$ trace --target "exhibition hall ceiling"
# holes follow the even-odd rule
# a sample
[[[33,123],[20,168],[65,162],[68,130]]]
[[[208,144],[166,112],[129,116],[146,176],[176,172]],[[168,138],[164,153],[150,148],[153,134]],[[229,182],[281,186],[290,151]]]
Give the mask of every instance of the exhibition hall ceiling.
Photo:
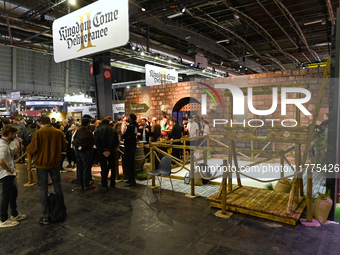
[[[177,69],[184,69],[187,63],[179,60],[193,60],[196,53],[206,57],[210,65],[218,70],[227,71],[234,74],[255,73],[282,70],[289,70],[306,66],[310,63],[326,61],[331,49],[332,27],[336,21],[336,11],[340,1],[332,0],[233,0],[210,1],[204,0],[183,0],[179,1],[163,0],[129,0],[130,24],[130,44],[111,51],[111,58],[113,62],[130,64],[132,69],[150,62],[156,62],[152,58],[167,56],[178,62]],[[90,0],[75,0],[77,4],[69,6],[67,0],[0,0],[0,43],[11,46],[28,48],[53,53],[52,32],[52,23],[55,19],[66,15],[70,8],[71,12],[94,2]],[[146,51],[148,34],[152,55],[140,56],[142,51]]]

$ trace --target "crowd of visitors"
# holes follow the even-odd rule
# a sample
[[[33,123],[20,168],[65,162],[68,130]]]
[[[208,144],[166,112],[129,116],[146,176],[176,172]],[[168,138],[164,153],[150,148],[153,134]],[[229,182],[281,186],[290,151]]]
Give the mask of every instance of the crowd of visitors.
[[[36,168],[40,192],[40,199],[42,210],[42,217],[38,220],[43,225],[49,224],[48,185],[48,174],[51,178],[55,193],[63,204],[64,197],[61,185],[60,172],[77,171],[77,178],[71,182],[78,184],[82,190],[94,189],[91,172],[92,166],[100,165],[101,171],[101,183],[100,190],[107,191],[109,185],[114,190],[116,177],[116,157],[122,157],[121,153],[115,149],[119,146],[124,151],[123,160],[124,172],[128,188],[136,185],[135,176],[135,154],[137,142],[146,144],[165,139],[179,139],[183,137],[193,137],[210,134],[208,122],[196,115],[188,119],[184,116],[182,124],[175,118],[170,120],[164,115],[160,121],[155,116],[151,120],[147,117],[138,119],[134,113],[128,116],[124,116],[113,122],[109,116],[101,120],[96,120],[87,115],[83,116],[82,120],[67,119],[63,122],[59,122],[55,119],[44,116],[36,121],[13,118],[11,123],[8,121],[0,122],[2,137],[0,141],[0,181],[2,185],[0,218],[1,217],[0,227],[10,227],[18,225],[19,221],[26,218],[26,214],[19,214],[16,207],[16,200],[18,193],[15,183],[16,172],[14,158],[26,151],[33,156],[33,164]],[[175,157],[180,158],[182,149],[174,149],[172,153]],[[67,157],[68,166],[63,169],[63,163]],[[11,210],[11,217],[8,216],[8,206]],[[196,145],[196,140],[191,140],[192,145]],[[182,142],[173,142],[178,146]],[[111,170],[111,178],[108,177]]]

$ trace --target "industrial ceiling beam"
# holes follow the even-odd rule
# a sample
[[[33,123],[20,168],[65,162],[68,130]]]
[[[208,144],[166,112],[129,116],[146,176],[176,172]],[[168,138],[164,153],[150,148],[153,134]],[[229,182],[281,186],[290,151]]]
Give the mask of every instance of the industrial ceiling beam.
[[[330,19],[332,25],[335,25],[336,24],[336,20],[335,19],[333,10],[331,0],[326,0],[328,12]]]
[[[318,60],[320,59],[315,52],[310,50],[309,46],[304,34],[301,29],[294,17],[284,4],[279,0],[273,0],[277,6],[286,18],[299,37],[305,45],[308,51],[309,51],[316,61],[320,61]]]
[[[223,4],[236,14],[242,15],[241,16],[246,23],[256,31],[267,41],[277,49],[284,55],[287,56],[295,65],[295,61],[289,55],[289,53],[283,51],[283,50],[276,41],[266,29],[265,29],[257,22],[252,18],[243,12],[238,9],[233,7],[230,3],[225,0],[222,0]]]
[[[68,0],[59,0],[51,1],[49,0],[42,3],[36,7],[28,11],[21,16],[24,20],[28,21],[32,19],[37,16],[41,15],[45,13],[56,6]]]

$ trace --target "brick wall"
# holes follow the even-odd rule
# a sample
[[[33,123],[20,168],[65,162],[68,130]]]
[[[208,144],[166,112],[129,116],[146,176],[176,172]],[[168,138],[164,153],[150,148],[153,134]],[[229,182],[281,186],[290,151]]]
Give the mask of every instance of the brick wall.
[[[250,87],[255,86],[259,86],[281,84],[289,84],[301,82],[305,82],[309,83],[309,90],[312,96],[310,101],[303,105],[313,114],[316,105],[324,69],[325,68],[319,67],[312,69],[302,69],[255,74],[242,77],[248,77],[248,83]],[[201,96],[204,92],[197,88],[202,86],[194,81],[172,84],[153,86],[151,88],[151,92],[150,96],[151,100],[151,117],[156,117],[160,118],[162,114],[162,108],[165,109],[167,115],[170,117],[174,106],[179,100],[185,97],[192,97],[201,102]],[[216,135],[223,135],[223,125],[212,127],[213,119],[221,118],[228,119],[228,110],[229,104],[228,99],[224,94],[224,89],[216,89],[222,100],[222,106],[217,102],[217,107],[209,96],[207,98],[208,115],[203,117],[208,120],[210,124],[211,134]],[[255,116],[249,112],[246,121],[256,118],[261,119],[295,119],[296,113],[294,105],[287,105],[287,116],[281,116],[281,96],[278,94],[278,106],[276,111],[269,116]],[[141,88],[131,88],[125,90],[126,113],[129,114],[129,106],[130,102],[137,103],[142,103]],[[262,110],[269,109],[272,105],[272,95],[258,95],[253,97],[253,104],[255,109]],[[239,76],[197,81],[213,86],[216,84],[232,84],[237,85],[236,79],[241,78]],[[321,108],[328,108],[328,104],[329,86],[327,86]],[[311,121],[310,117],[301,113],[301,125],[308,126]],[[247,143],[238,141],[237,143],[238,147],[246,148],[250,146],[248,141]],[[278,149],[286,147],[288,145],[276,145]],[[289,98],[294,98],[295,94],[291,94]],[[258,144],[259,150],[263,144]]]

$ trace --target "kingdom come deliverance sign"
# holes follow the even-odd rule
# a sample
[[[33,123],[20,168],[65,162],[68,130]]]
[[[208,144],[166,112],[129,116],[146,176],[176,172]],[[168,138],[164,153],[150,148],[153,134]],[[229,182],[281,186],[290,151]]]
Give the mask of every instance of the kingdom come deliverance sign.
[[[100,52],[124,45],[129,41],[129,25],[128,4],[128,0],[113,1],[111,0],[100,0],[54,21],[53,26],[53,37],[54,59],[57,63],[68,60]]]

